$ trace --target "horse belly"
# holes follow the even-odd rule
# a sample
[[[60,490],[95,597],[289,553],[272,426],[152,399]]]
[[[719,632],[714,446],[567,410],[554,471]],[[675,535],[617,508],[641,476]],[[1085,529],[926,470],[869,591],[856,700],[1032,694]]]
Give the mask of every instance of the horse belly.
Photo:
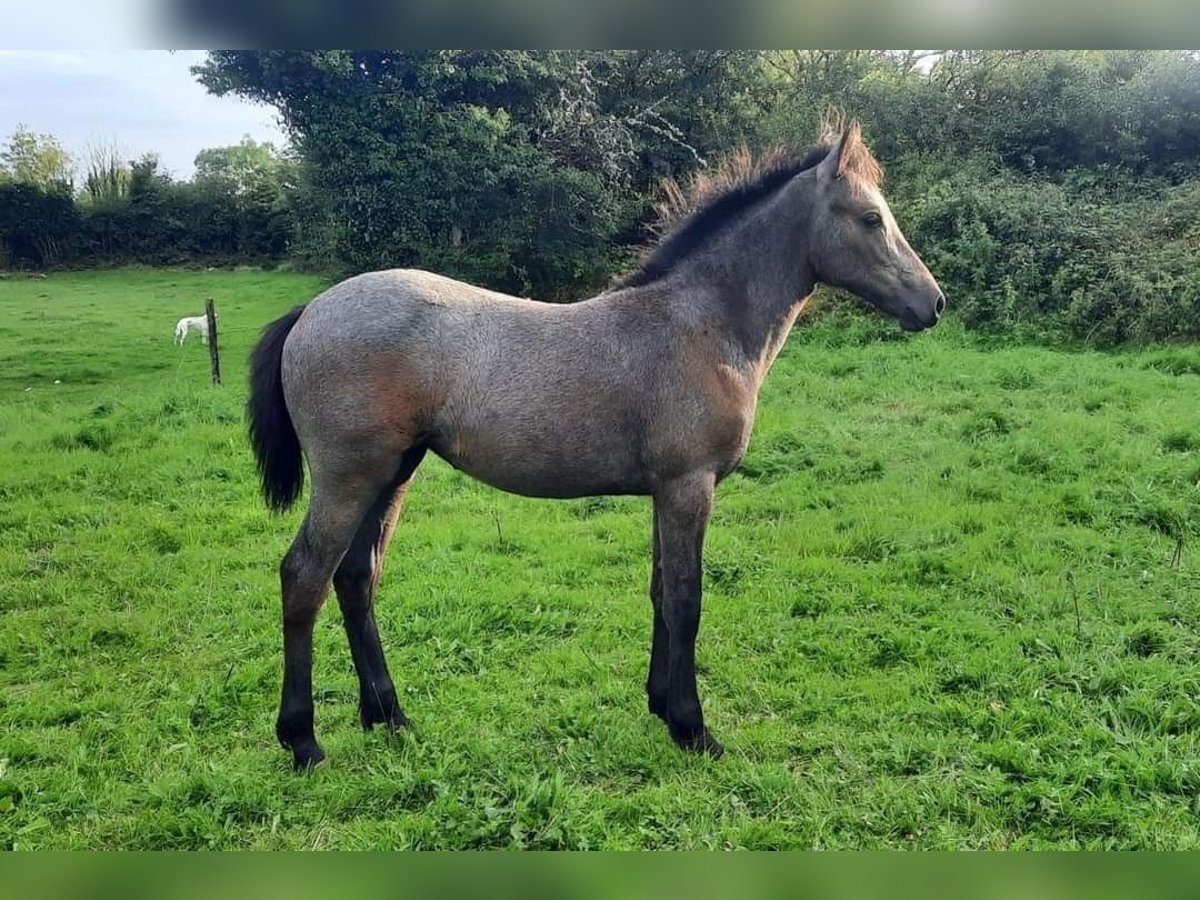
[[[632,448],[621,448],[602,440],[589,442],[575,436],[556,441],[543,438],[517,442],[468,433],[449,441],[433,440],[430,448],[455,468],[498,489],[525,496],[562,499],[611,494],[650,494],[649,478],[636,466],[636,455]]]

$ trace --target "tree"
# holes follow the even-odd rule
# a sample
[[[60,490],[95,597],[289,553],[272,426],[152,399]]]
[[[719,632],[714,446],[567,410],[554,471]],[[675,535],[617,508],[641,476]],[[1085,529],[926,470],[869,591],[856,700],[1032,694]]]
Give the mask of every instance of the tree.
[[[303,244],[330,250],[345,270],[401,265],[427,266],[516,293],[553,297],[577,296],[595,290],[625,258],[617,239],[640,240],[636,225],[648,210],[647,189],[663,176],[682,174],[748,133],[756,56],[738,51],[218,51],[193,71],[216,94],[234,93],[275,106],[303,159],[301,201],[306,208]]]
[[[204,149],[196,156],[196,174],[193,186],[193,200],[209,234],[215,239],[223,229],[230,253],[254,258],[280,255],[290,244],[293,235],[292,194],[296,188],[298,169],[296,161],[279,155],[271,144],[255,142],[247,136],[237,145]]]
[[[284,162],[269,142],[256,142],[246,135],[238,145],[209,148],[200,151],[195,158],[195,181],[216,184],[238,196],[244,196],[256,191],[279,188]]]
[[[93,144],[87,148],[87,165],[84,179],[83,196],[92,203],[97,204],[125,200],[128,196],[131,178],[131,170],[125,152],[114,142]]]
[[[300,243],[350,271],[401,265],[423,265],[518,293],[556,293],[599,281],[611,268],[610,239],[620,211],[620,197],[599,174],[564,165],[536,142],[571,60],[568,54],[538,54],[519,51],[220,51],[195,71],[213,93],[235,93],[275,105],[303,157],[301,201],[309,210]]]
[[[33,132],[23,125],[18,125],[0,154],[0,167],[14,182],[34,185],[44,189],[59,184],[71,185],[72,181],[72,161],[60,142],[52,135]]]

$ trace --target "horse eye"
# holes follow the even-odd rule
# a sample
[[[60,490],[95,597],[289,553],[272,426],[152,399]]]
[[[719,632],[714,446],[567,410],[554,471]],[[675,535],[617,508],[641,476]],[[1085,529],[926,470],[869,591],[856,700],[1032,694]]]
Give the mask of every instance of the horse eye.
[[[882,216],[876,212],[872,211],[866,213],[863,217],[862,222],[868,227],[873,229],[881,227],[883,224]]]

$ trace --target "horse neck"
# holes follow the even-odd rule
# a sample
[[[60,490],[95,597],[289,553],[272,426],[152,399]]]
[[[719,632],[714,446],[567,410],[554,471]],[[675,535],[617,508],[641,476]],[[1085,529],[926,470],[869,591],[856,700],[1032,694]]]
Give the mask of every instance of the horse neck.
[[[697,292],[709,298],[712,313],[719,321],[715,324],[727,338],[727,363],[749,373],[760,385],[784,343],[816,281],[807,256],[815,179],[806,172],[723,230],[710,247],[682,268]]]

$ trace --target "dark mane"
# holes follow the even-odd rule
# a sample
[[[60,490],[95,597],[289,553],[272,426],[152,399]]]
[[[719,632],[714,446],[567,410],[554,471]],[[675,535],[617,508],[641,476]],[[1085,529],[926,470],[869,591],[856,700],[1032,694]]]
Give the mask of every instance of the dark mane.
[[[660,279],[728,224],[771,196],[794,177],[820,163],[837,144],[823,141],[803,151],[777,148],[755,157],[744,148],[736,152],[720,164],[714,172],[701,172],[694,175],[686,189],[673,180],[664,183],[664,200],[657,205],[658,219],[652,229],[662,236],[644,258],[638,269],[618,281],[617,288],[644,286]]]

